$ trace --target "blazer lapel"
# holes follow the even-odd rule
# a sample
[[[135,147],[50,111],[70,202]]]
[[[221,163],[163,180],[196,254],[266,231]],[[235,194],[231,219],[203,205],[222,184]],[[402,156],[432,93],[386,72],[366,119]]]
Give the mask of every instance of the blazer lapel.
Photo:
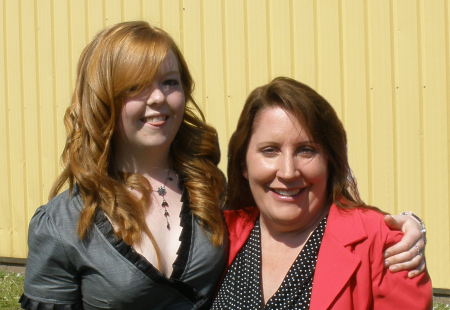
[[[358,212],[351,210],[347,212],[343,212],[339,210],[333,205],[330,210],[325,231],[319,253],[313,283],[310,308],[311,310],[318,309],[323,310],[329,307],[344,288],[353,274],[358,268],[361,263],[360,258],[354,255],[351,251],[351,245],[356,242],[368,238]]]

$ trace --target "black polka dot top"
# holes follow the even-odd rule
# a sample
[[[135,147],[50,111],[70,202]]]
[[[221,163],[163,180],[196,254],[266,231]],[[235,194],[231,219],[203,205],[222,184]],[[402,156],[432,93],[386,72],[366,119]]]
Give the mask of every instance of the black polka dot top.
[[[319,224],[308,240],[289,270],[286,276],[275,294],[270,298],[265,306],[262,298],[261,271],[260,228],[258,219],[246,243],[238,254],[228,270],[211,309],[228,309],[232,310],[245,309],[263,309],[267,310],[278,309],[309,309],[312,286],[315,267],[320,246],[326,226],[327,216]]]

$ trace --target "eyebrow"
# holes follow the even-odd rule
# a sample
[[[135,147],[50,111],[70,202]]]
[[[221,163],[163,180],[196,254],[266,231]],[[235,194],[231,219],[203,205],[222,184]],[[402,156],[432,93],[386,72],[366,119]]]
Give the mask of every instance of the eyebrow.
[[[169,70],[171,71],[163,72],[164,75],[175,74],[180,74],[180,71],[178,70]]]

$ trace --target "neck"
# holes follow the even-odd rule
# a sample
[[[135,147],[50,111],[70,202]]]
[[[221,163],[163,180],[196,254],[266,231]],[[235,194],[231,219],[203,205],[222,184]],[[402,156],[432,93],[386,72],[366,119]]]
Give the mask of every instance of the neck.
[[[167,171],[171,166],[170,161],[170,149],[164,150],[153,148],[152,149],[140,150],[137,152],[130,152],[126,150],[116,153],[115,160],[115,166],[116,170],[126,172],[139,174],[149,178],[157,178],[166,177]]]
[[[291,227],[284,225],[275,224],[270,221],[267,221],[261,214],[260,219],[261,234],[274,241],[278,243],[282,243],[292,248],[300,246],[307,240],[312,232],[316,229],[320,222],[328,213],[330,207],[326,207],[321,210],[309,221],[307,225],[300,227],[295,226]]]

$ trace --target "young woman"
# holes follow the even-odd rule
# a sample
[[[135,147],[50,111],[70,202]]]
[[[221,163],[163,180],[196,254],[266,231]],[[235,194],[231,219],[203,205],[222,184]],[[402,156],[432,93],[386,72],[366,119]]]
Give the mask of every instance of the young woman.
[[[34,309],[53,306],[57,309],[192,309],[207,308],[216,289],[226,262],[226,237],[219,207],[224,203],[225,177],[215,165],[220,161],[216,131],[205,123],[200,110],[192,98],[193,81],[180,51],[168,34],[143,22],[129,22],[112,26],[99,33],[83,51],[78,66],[76,87],[71,104],[66,113],[67,142],[62,156],[64,167],[50,194],[51,202],[39,208],[30,223],[29,236],[29,251],[23,296],[21,302],[23,308]],[[69,182],[69,190],[57,195],[65,182]]]

